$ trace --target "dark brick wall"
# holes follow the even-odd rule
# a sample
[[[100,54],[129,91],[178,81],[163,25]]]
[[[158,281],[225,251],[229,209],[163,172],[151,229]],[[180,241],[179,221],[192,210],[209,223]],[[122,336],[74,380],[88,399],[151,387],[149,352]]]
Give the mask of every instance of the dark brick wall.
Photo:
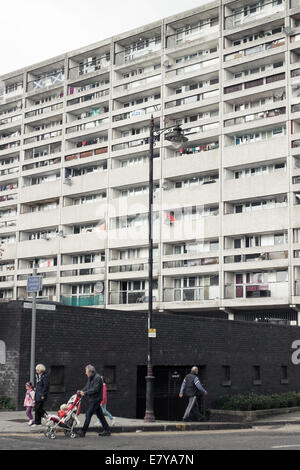
[[[224,394],[254,391],[262,393],[281,392],[300,389],[300,380],[299,367],[291,363],[291,346],[294,340],[300,339],[300,328],[264,324],[260,324],[165,314],[154,314],[153,326],[157,328],[157,339],[153,340],[153,363],[157,366],[169,366],[206,365],[206,386],[209,393],[206,405],[210,406],[217,397]],[[99,372],[103,373],[104,366],[116,366],[116,388],[109,393],[109,408],[113,414],[126,417],[135,417],[136,410],[137,366],[145,365],[147,356],[147,314],[68,307],[57,305],[57,311],[37,311],[37,330],[36,363],[44,363],[47,367],[63,365],[65,369],[65,393],[51,393],[46,407],[54,410],[79,388],[85,385],[84,366],[90,363],[94,364]],[[18,405],[22,410],[24,394],[24,384],[29,378],[31,311],[26,309],[22,310],[22,302],[12,302],[9,307],[0,306],[0,339],[7,341],[8,354],[16,362],[7,365],[6,371],[1,374],[6,377],[0,385],[0,394],[8,394],[17,399]],[[231,386],[222,386],[223,374],[222,366],[231,366]],[[253,385],[253,368],[256,364],[261,367],[262,385]],[[281,369],[283,365],[288,366],[289,384],[281,384]],[[18,370],[19,382],[15,375]]]
[[[18,302],[11,302],[8,304],[4,304],[0,306],[1,311],[0,322],[0,340],[4,341],[6,346],[6,365],[0,364],[0,395],[5,395],[11,397],[16,404],[19,398],[18,393],[19,376],[20,354],[20,342],[21,320],[21,316],[15,313],[19,306]]]

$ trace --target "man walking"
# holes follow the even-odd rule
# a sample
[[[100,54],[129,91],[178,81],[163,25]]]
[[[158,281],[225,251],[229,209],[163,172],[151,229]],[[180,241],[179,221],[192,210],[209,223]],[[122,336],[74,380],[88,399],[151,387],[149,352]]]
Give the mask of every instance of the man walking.
[[[76,392],[79,394],[83,397],[83,396],[87,396],[89,401],[89,406],[87,411],[85,420],[84,424],[82,428],[78,433],[81,437],[85,437],[87,431],[93,414],[96,414],[101,423],[104,430],[103,432],[99,433],[99,436],[110,436],[110,429],[103,414],[100,404],[102,400],[103,396],[103,384],[101,376],[97,373],[94,366],[89,365],[85,367],[85,372],[88,378],[87,384],[83,390]]]
[[[198,421],[204,420],[203,419],[200,413],[197,399],[197,395],[201,392],[205,395],[207,395],[207,391],[203,388],[198,377],[198,369],[195,365],[188,374],[185,378],[182,384],[180,391],[179,397],[181,398],[185,395],[188,399],[188,404],[183,417],[183,421],[189,421],[193,420]]]

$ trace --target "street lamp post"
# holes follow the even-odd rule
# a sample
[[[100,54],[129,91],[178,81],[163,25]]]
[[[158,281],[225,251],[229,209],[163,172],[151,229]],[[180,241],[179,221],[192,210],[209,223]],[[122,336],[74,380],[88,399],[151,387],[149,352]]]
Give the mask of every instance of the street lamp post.
[[[149,241],[148,281],[148,285],[149,289],[148,294],[148,337],[147,360],[146,392],[146,410],[144,420],[146,422],[155,422],[154,409],[154,382],[152,358],[152,336],[150,332],[152,328],[153,298],[153,157],[155,135],[159,136],[164,133],[167,133],[165,138],[172,143],[175,148],[180,148],[188,139],[183,134],[182,129],[178,126],[171,128],[167,128],[154,130],[154,119],[151,115],[150,126],[150,133],[149,144],[150,148],[149,155],[149,209],[148,213]]]

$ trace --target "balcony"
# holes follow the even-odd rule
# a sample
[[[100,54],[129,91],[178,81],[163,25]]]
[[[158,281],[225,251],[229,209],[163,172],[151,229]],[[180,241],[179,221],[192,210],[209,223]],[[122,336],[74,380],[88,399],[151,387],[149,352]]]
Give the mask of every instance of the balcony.
[[[259,227],[260,232],[277,231],[281,231],[287,229],[289,222],[287,207],[277,207],[279,208],[256,211],[248,213],[229,214],[225,216],[224,215],[223,232],[226,237],[238,233],[256,233]]]
[[[150,106],[137,109],[134,109],[125,113],[117,114],[115,113],[113,117],[113,123],[114,123],[134,118],[137,118],[142,117],[149,114],[154,114],[161,110],[161,104],[157,104],[157,105]],[[148,116],[147,119],[149,119]]]
[[[257,263],[263,262],[264,263],[269,262],[270,266],[276,266],[278,265],[283,266],[287,265],[288,261],[288,250],[284,251],[267,251],[245,254],[232,255],[224,257],[224,264],[247,263],[256,263],[253,267],[254,270]],[[248,269],[252,269],[251,267]]]
[[[64,69],[63,68],[56,70],[43,73],[37,77],[36,75],[34,79],[28,81],[27,86],[27,92],[38,92],[47,88],[58,86],[61,86],[65,79]],[[33,76],[33,74],[28,74]]]
[[[233,284],[225,285],[225,299],[238,299],[236,300],[250,299],[254,301],[254,303],[256,299],[266,298],[277,299],[284,299],[287,303],[287,298],[289,294],[288,287],[289,286],[288,282],[268,282],[259,284],[255,283],[249,284],[250,283],[235,285]]]
[[[125,95],[126,99],[129,93],[133,94],[134,93],[138,93],[141,91],[149,90],[157,88],[160,90],[161,82],[161,75],[154,75],[140,79],[133,79],[133,77],[121,80],[123,84],[114,87],[114,97],[119,98]]]
[[[151,59],[155,53],[159,53],[161,50],[161,36],[157,36],[149,39],[145,38],[139,38],[135,43],[124,46],[123,50],[115,53],[115,65],[118,66],[126,65],[139,61],[143,60],[143,61]]]
[[[69,162],[75,160],[79,160],[83,158],[93,157],[97,158],[108,153],[108,148],[107,146],[99,148],[93,149],[87,151],[69,154],[65,156],[65,162]]]
[[[203,40],[207,40],[207,36],[214,36],[214,37],[219,35],[219,17],[214,17],[212,18],[200,20],[197,24],[191,24],[183,27],[177,28],[175,33],[168,35],[166,39],[167,49],[172,49],[182,47],[189,45],[195,41]]]
[[[225,179],[223,182],[223,201],[240,200],[251,197],[255,198],[267,196],[270,194],[270,188],[276,188],[279,194],[288,192],[289,185],[286,171],[277,170],[273,173],[262,173],[260,174],[237,179]]]
[[[255,132],[249,136],[248,142],[246,138],[243,144],[242,151],[240,145],[232,145],[224,148],[223,153],[224,163],[224,167],[232,167],[246,165],[251,163],[255,163],[268,160],[273,160],[276,158],[286,158],[287,139],[286,136],[281,136],[274,138],[266,138],[264,141],[260,135],[260,140],[255,140],[254,136]],[[299,141],[299,147],[300,145],[300,139]]]
[[[5,117],[0,118],[0,125],[2,129],[7,129],[16,125],[15,123],[18,123],[22,118],[22,114],[16,114],[16,115],[4,118]]]
[[[69,72],[69,80],[74,80],[78,78],[84,78],[85,75],[95,73],[95,72],[99,73],[103,73],[107,72],[111,64],[110,59],[110,54],[109,52],[99,57],[91,57],[82,61],[82,62],[75,66],[70,67]]]
[[[200,62],[189,65],[179,67],[171,71],[166,73],[166,79],[168,80],[168,84],[171,79],[179,78],[183,76],[192,76],[196,73],[198,77],[205,73],[209,74],[208,73],[217,69],[219,69],[220,63],[220,59],[217,57],[209,59]]]
[[[196,173],[205,171],[205,172],[218,169],[220,165],[219,160],[220,158],[218,146],[218,142],[213,144],[206,144],[198,147],[204,149],[199,152],[196,151],[197,147],[194,147],[195,151],[193,153],[193,149],[183,149],[182,153],[179,152],[171,152],[166,155],[166,158],[163,163],[163,176],[166,178],[172,178],[180,176],[184,174]],[[188,153],[183,153],[186,150]]]
[[[209,91],[195,95],[193,95],[180,99],[169,101],[165,103],[165,110],[173,109],[170,112],[166,111],[166,114],[170,114],[171,112],[175,113],[175,108],[180,107],[176,112],[179,113],[183,113],[192,109],[196,109],[202,107],[211,103],[218,103],[219,101],[220,93],[219,89],[215,90]]]
[[[71,112],[76,110],[83,111],[89,107],[91,107],[94,105],[98,107],[99,109],[99,106],[100,102],[103,106],[103,103],[108,102],[109,98],[109,89],[105,89],[107,90],[96,91],[92,93],[85,94],[79,97],[72,99],[68,100],[67,103],[68,109],[66,111]],[[87,101],[87,105],[83,108],[83,104],[86,103]],[[107,109],[106,113],[109,110]],[[81,110],[82,107],[83,109]]]
[[[224,121],[224,127],[237,126],[235,125],[248,124],[250,122],[258,121],[258,120],[277,117],[283,115],[285,115],[286,111],[286,107],[280,107],[282,108],[277,108],[270,110],[263,111],[256,113],[246,115],[237,117],[236,118],[228,119]]]
[[[164,190],[162,197],[162,204],[166,207],[172,207],[175,200],[183,206],[193,205],[195,203],[201,201],[202,204],[218,203],[219,199],[219,190],[220,188],[218,178],[205,181],[194,186],[184,187]]]
[[[276,13],[283,13],[285,8],[285,3],[281,0],[274,0],[266,3],[262,2],[250,5],[246,5],[244,8],[236,9],[233,14],[225,17],[225,29],[231,29],[236,28],[242,26],[247,26],[249,23],[258,21],[264,19],[269,18],[269,22]]]
[[[88,295],[72,296],[68,296],[62,295],[60,299],[60,301],[63,305],[79,307],[89,307],[100,306],[104,305],[104,294],[100,294],[98,295]]]
[[[300,297],[300,280],[296,280],[294,284],[294,296]]]
[[[210,286],[205,287],[199,287],[169,288],[165,288],[163,294],[163,302],[185,302],[189,303],[191,302],[214,301],[219,300],[220,294],[220,290],[219,286]]]
[[[113,291],[109,292],[109,304],[114,305],[143,304],[148,303],[148,291],[144,290],[138,291]],[[158,298],[154,290],[153,302],[157,302]]]
[[[30,118],[30,122],[35,120],[31,118],[36,118],[41,116],[42,115],[50,114],[51,113],[55,114],[54,112],[58,110],[62,110],[63,106],[62,102],[54,104],[43,107],[40,107],[31,111],[26,112],[25,115],[26,123]]]

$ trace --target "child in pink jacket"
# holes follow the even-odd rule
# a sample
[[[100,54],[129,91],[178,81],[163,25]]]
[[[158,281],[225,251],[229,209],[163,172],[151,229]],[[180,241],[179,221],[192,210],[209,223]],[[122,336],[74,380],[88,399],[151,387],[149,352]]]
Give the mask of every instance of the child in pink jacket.
[[[105,382],[104,383],[104,379],[102,376],[103,384],[103,398],[101,404],[101,406],[104,416],[106,416],[110,419],[111,423],[111,426],[113,426],[115,422],[115,419],[109,412],[106,408],[107,404],[107,386]]]
[[[32,410],[35,404],[35,393],[34,388],[31,382],[27,382],[25,385],[26,391],[24,402],[24,407],[26,407],[26,414],[29,420],[28,425],[30,426],[34,424],[34,419],[32,414]]]

